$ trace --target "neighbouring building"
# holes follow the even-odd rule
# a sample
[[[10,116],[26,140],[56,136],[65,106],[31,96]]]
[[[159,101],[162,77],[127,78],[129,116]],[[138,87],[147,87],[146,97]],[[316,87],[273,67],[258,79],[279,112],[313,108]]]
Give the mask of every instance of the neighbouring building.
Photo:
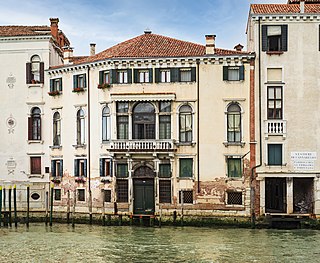
[[[248,50],[256,53],[256,64],[257,68],[255,76],[256,104],[256,134],[258,150],[256,162],[257,179],[260,190],[256,194],[256,206],[261,214],[303,214],[307,215],[320,214],[320,160],[319,156],[320,140],[318,134],[320,127],[320,121],[317,113],[320,109],[319,102],[320,71],[318,66],[320,59],[320,6],[319,1],[297,1],[291,0],[286,4],[251,4],[247,28],[248,44]]]

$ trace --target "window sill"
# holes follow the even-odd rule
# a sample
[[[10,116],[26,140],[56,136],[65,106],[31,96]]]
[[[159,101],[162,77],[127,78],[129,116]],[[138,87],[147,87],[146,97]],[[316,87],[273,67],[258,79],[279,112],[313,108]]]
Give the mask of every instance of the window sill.
[[[28,142],[27,140],[28,144],[37,144],[35,143],[39,144],[43,144],[45,142],[42,140],[28,140]]]
[[[50,149],[62,149],[62,146],[60,145],[56,146],[49,146]]]
[[[76,149],[81,148],[86,149],[86,144],[77,144],[75,145],[71,145]]]
[[[228,208],[244,208],[244,205],[240,205],[236,204],[232,205],[234,204],[226,204],[225,206]]]
[[[28,174],[27,177],[30,178],[41,178],[41,179],[45,176],[42,174]]]
[[[274,168],[272,167],[276,168],[280,168],[288,166],[287,165],[287,163],[278,165],[277,163],[277,165],[267,164],[265,162],[265,166],[269,168]]]
[[[28,88],[37,87],[43,88],[43,85],[45,84],[41,83],[27,83],[27,86]]]
[[[177,181],[179,182],[181,180],[185,180],[192,181],[190,180],[194,181],[194,178],[192,177],[177,177]]]
[[[244,141],[238,142],[230,142],[224,141],[223,143],[225,147],[232,146],[239,146],[244,147],[245,146],[245,142]]]
[[[110,176],[102,176],[104,177],[100,177],[100,181],[103,183],[111,183],[112,181],[112,177]]]
[[[269,55],[280,55],[284,53],[284,51],[267,51],[266,54]]]
[[[196,142],[192,141],[193,142],[179,142],[178,140],[175,144],[178,146],[195,146]]]

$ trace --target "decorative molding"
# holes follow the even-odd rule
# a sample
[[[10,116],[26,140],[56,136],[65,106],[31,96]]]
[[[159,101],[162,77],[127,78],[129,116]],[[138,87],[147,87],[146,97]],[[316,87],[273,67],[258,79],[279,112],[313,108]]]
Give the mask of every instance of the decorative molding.
[[[9,134],[14,133],[14,127],[16,126],[16,122],[15,117],[14,119],[11,113],[10,116],[7,118],[6,123],[8,128],[8,132]]]
[[[16,84],[16,79],[13,75],[11,72],[7,78],[6,83],[7,83],[9,88],[12,89],[13,89],[15,82]]]

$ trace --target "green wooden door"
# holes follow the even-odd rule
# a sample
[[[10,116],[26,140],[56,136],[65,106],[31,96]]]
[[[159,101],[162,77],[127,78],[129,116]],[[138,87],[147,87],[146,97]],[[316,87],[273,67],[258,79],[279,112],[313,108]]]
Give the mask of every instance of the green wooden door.
[[[134,179],[134,214],[153,214],[154,212],[155,201],[154,194],[154,179]]]

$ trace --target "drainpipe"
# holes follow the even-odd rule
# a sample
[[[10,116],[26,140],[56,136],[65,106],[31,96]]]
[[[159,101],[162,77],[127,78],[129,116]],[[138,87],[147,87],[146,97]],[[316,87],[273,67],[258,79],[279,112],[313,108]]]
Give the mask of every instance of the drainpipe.
[[[255,186],[253,186],[253,182],[255,179],[254,170],[259,167],[262,166],[262,130],[261,103],[261,28],[260,21],[261,23],[261,19],[259,16],[258,24],[259,28],[258,29],[258,33],[259,37],[258,42],[258,49],[259,47],[258,54],[258,80],[259,100],[258,99],[259,107],[259,157],[259,164],[258,164],[251,168],[250,185],[250,189],[251,209],[251,221],[252,227],[255,227],[255,221],[256,217],[255,212]],[[252,114],[255,114],[255,110],[254,110]]]
[[[199,124],[200,126],[200,121],[199,119],[200,115],[199,108],[200,110],[199,101],[200,94],[199,96],[200,91],[199,80],[199,67],[200,61],[198,58],[196,62],[197,66],[197,177],[198,185],[197,190],[199,194],[200,192],[200,157],[199,159],[200,153],[200,144],[199,146],[200,140],[200,129]]]
[[[91,121],[90,116],[91,118],[91,113],[90,108],[91,110],[90,103],[90,67],[88,64],[87,71],[87,84],[88,104],[88,111],[87,109],[88,115],[88,158],[87,166],[88,176],[88,181],[89,201],[89,210],[90,224],[92,224],[92,200],[91,181],[91,131]]]

